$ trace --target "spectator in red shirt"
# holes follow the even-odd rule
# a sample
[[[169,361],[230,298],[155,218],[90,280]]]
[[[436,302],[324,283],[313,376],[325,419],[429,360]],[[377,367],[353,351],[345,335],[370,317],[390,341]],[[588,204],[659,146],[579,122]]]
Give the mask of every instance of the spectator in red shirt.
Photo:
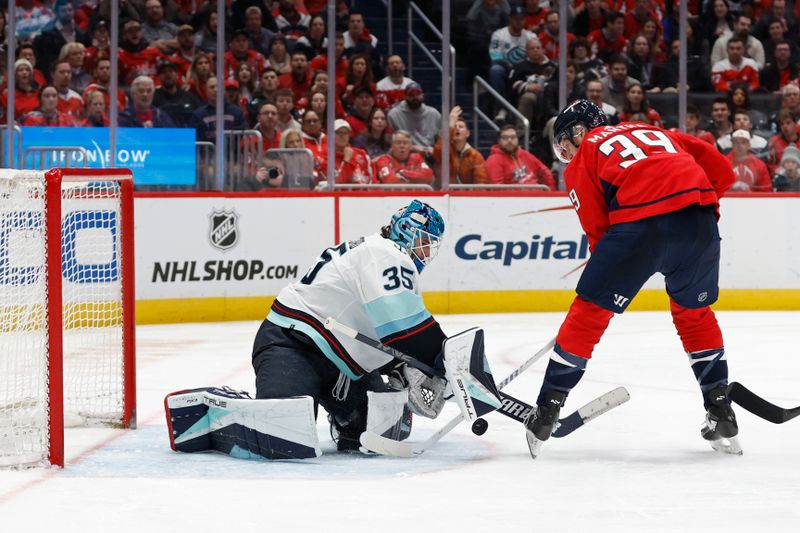
[[[783,153],[790,145],[800,149],[800,128],[793,118],[789,110],[784,109],[778,112],[778,121],[780,125],[780,132],[768,140],[768,165],[773,173],[775,169],[781,161]]]
[[[36,64],[37,66],[35,51],[33,45],[29,43],[19,43],[17,49],[17,59],[27,59],[33,68],[33,81],[40,87],[44,86],[47,83],[44,75],[40,70],[36,69]]]
[[[486,162],[486,168],[489,179],[492,183],[513,185],[518,184],[539,184],[546,185],[551,191],[556,189],[555,181],[550,171],[543,163],[530,153],[520,148],[518,136],[514,125],[508,124],[500,129],[498,143],[491,148],[490,155]]]
[[[350,126],[344,119],[337,119],[334,124],[335,176],[335,183],[357,183],[366,184],[372,181],[369,158],[363,150],[350,146]],[[325,149],[320,160],[320,179],[325,180],[327,175],[328,167],[328,150]]]
[[[39,96],[39,100],[40,104],[38,109],[22,117],[21,125],[25,126],[75,127],[75,118],[70,114],[58,111],[59,94],[57,89],[51,85],[46,85],[40,89]]]
[[[746,130],[736,130],[732,135],[733,149],[727,156],[731,162],[736,179],[730,190],[741,192],[770,192],[772,185],[771,178],[766,164],[750,152],[750,133]]]
[[[54,85],[58,91],[58,108],[59,112],[73,115],[75,123],[82,116],[83,110],[83,101],[80,95],[70,88],[72,71],[69,63],[64,61],[54,63],[51,69],[51,77]]]
[[[208,80],[211,76],[211,62],[208,55],[203,52],[199,52],[195,55],[187,75],[188,79],[189,91],[199,98],[202,101],[206,101],[208,97],[206,88]]]
[[[88,93],[85,99],[86,103],[85,108],[85,118],[80,122],[79,126],[86,127],[109,127],[109,119],[105,112],[106,108],[106,104],[104,94],[99,91],[93,91]]]
[[[281,132],[277,128],[277,122],[278,112],[276,106],[270,102],[266,102],[261,105],[258,111],[257,118],[257,123],[255,129],[261,133],[263,150],[265,154],[268,149],[279,148],[281,136]]]
[[[560,16],[558,11],[549,11],[545,17],[545,29],[538,34],[538,37],[541,42],[545,54],[549,59],[557,62],[559,58],[559,44]],[[567,33],[567,41],[568,45],[576,36],[571,33]]]
[[[625,102],[623,106],[623,111],[619,117],[621,122],[637,121],[647,123],[655,126],[659,128],[663,128],[663,123],[660,114],[649,106],[643,87],[640,83],[634,83],[627,87]]]
[[[295,102],[306,96],[311,88],[311,74],[308,68],[308,62],[305,54],[301,51],[296,51],[291,54],[291,72],[279,76],[279,87],[290,89],[293,93]]]
[[[141,24],[133,19],[124,24],[119,53],[119,66],[120,82],[125,85],[131,85],[134,79],[143,75],[148,76],[152,79],[156,78],[158,63],[166,59],[165,54],[159,49],[149,45],[143,37]]]
[[[373,164],[373,174],[376,180],[385,184],[420,183],[429,185],[433,183],[433,170],[429,167],[420,153],[412,153],[412,139],[409,132],[402,130],[396,130],[392,136],[391,152],[378,158]]]
[[[335,67],[335,73],[337,89],[341,86],[343,91],[349,64],[348,59],[343,55],[344,51],[344,39],[342,34],[337,32],[335,40],[335,56],[336,60]],[[321,54],[313,58],[310,62],[311,71],[323,71],[327,72],[327,50]]]
[[[658,20],[657,14],[653,11],[652,0],[635,0],[634,8],[626,13],[624,19],[624,35],[628,40],[641,32],[644,24],[649,19]]]
[[[758,66],[754,60],[744,56],[745,49],[744,40],[735,35],[728,40],[727,46],[728,58],[715,63],[712,68],[712,81],[715,91],[720,92],[727,92],[733,83],[743,83],[749,85],[752,91],[759,88]]]
[[[251,65],[253,71],[259,78],[261,73],[267,67],[267,62],[263,55],[249,48],[248,32],[242,28],[233,32],[229,45],[229,49],[224,55],[224,71],[226,79],[234,77],[237,67],[240,62],[246,62]]]
[[[361,86],[355,89],[353,105],[345,120],[349,123],[352,129],[351,134],[354,137],[362,133],[367,129],[368,123],[368,118],[374,105],[373,92],[367,87]]]
[[[19,120],[24,115],[33,111],[39,107],[39,86],[33,81],[33,68],[29,61],[25,59],[17,59],[14,65],[15,70],[14,115],[15,120]],[[5,115],[8,109],[8,89],[4,89],[0,101],[0,116],[5,120]]]
[[[626,51],[627,42],[624,36],[624,16],[615,10],[607,14],[604,20],[603,28],[589,33],[588,40],[592,48],[592,54],[607,62],[615,55],[622,54]]]
[[[100,58],[95,62],[94,73],[94,77],[84,90],[82,94],[85,101],[89,93],[94,92],[99,92],[103,94],[106,101],[106,110],[110,109],[110,89],[111,63],[110,58]],[[124,91],[118,87],[117,100],[118,110],[122,110],[126,108],[128,103],[128,99]]]
[[[316,158],[322,159],[324,153],[327,149],[327,138],[321,127],[321,118],[313,109],[307,109],[303,114],[301,119],[303,139],[305,147],[309,149]]]
[[[698,108],[692,104],[688,104],[686,111],[686,134],[694,136],[715,146],[715,140],[713,134],[705,130],[698,128],[700,120],[700,116]],[[670,131],[680,131],[680,128],[671,128]]]
[[[540,6],[540,0],[525,0],[524,5],[525,10],[524,27],[526,29],[537,34],[544,29],[545,18],[549,10]]]

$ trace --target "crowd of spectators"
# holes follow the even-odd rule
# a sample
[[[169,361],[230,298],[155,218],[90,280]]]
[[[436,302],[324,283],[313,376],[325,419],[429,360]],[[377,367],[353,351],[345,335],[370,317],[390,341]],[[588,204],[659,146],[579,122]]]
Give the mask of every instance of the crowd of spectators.
[[[223,128],[259,131],[263,149],[306,147],[314,158],[316,180],[327,180],[328,142],[334,142],[337,183],[438,184],[441,179],[443,119],[439,110],[425,103],[425,86],[406,76],[403,56],[385,54],[386,45],[370,32],[356,2],[338,0],[335,21],[327,21],[325,0],[233,0],[226,3],[225,21],[217,21],[216,2],[204,0],[120,0],[119,91],[111,95],[110,4],[108,0],[19,0],[16,10],[16,42],[14,118],[21,126],[107,127],[110,105],[117,105],[120,126],[148,128],[173,127],[194,128],[197,140],[214,142],[217,125],[216,93],[224,90]],[[728,154],[739,178],[739,190],[800,190],[796,164],[800,150],[800,88],[798,82],[800,0],[690,0],[687,54],[690,92],[720,95],[708,106],[690,107],[685,128]],[[662,127],[676,127],[650,103],[655,94],[677,93],[679,48],[676,0],[571,0],[568,9],[566,78],[568,99],[586,97],[601,107],[612,122],[636,120]],[[558,106],[560,16],[553,0],[473,0],[459,26],[464,34],[468,70],[483,77],[534,126],[531,142],[545,147]],[[450,133],[450,183],[534,185],[556,189],[549,153],[523,150],[520,125],[499,106],[488,109],[500,128],[496,144],[483,153],[469,144],[470,129],[455,105],[447,121]],[[335,24],[335,80],[327,79],[328,23]],[[781,107],[775,114],[749,102],[757,95],[779,94]],[[335,86],[334,125],[327,124],[327,84]],[[0,120],[6,120],[9,87],[2,84]],[[217,50],[218,25],[225,24],[226,49]],[[224,79],[217,81],[215,64],[221,60]],[[258,179],[265,188],[277,185],[276,179]]]

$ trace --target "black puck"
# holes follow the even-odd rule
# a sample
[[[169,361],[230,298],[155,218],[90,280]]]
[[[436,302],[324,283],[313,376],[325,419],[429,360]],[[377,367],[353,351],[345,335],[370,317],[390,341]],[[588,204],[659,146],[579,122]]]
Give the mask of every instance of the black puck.
[[[485,419],[479,418],[473,422],[472,427],[472,432],[476,435],[480,436],[484,434],[488,428],[488,423]]]

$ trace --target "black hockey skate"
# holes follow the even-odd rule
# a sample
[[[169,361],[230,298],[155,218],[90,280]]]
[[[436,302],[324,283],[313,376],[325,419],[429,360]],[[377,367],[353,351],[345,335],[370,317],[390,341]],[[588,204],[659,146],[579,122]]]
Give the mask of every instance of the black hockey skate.
[[[526,437],[531,455],[535,459],[538,455],[540,449],[543,442],[549,439],[551,435],[558,427],[558,420],[560,409],[566,399],[566,394],[555,390],[550,390],[545,394],[542,404],[537,405],[536,408],[531,410],[524,423],[526,430]]]
[[[728,395],[727,385],[723,385],[708,392],[708,397],[712,405],[708,407],[705,420],[701,428],[701,436],[710,443],[714,450],[724,453],[738,455],[742,455],[743,451],[737,439],[738,431],[738,425]]]

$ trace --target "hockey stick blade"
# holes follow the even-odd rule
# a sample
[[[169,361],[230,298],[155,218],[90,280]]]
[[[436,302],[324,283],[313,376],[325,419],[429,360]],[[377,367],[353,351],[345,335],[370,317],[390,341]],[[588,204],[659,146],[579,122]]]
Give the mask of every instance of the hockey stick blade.
[[[571,414],[559,420],[559,427],[553,432],[552,436],[556,438],[561,438],[570,434],[590,421],[599,416],[625,403],[630,399],[630,395],[626,388],[622,387],[618,387],[589,402]]]
[[[433,445],[456,426],[463,418],[459,415],[427,439],[423,441],[397,441],[369,432],[362,433],[359,440],[363,446],[371,451],[384,455],[409,458],[421,454]],[[560,438],[570,434],[595,418],[628,401],[631,397],[625,387],[619,387],[596,398],[569,415],[559,420],[559,429],[553,433],[553,437]],[[501,408],[498,412],[507,416],[512,419],[522,423],[524,419],[505,412]]]
[[[737,382],[732,382],[729,386],[729,396],[732,401],[753,414],[774,424],[781,424],[794,418],[800,415],[800,406],[786,409],[773,404],[751,391],[741,384]]]

